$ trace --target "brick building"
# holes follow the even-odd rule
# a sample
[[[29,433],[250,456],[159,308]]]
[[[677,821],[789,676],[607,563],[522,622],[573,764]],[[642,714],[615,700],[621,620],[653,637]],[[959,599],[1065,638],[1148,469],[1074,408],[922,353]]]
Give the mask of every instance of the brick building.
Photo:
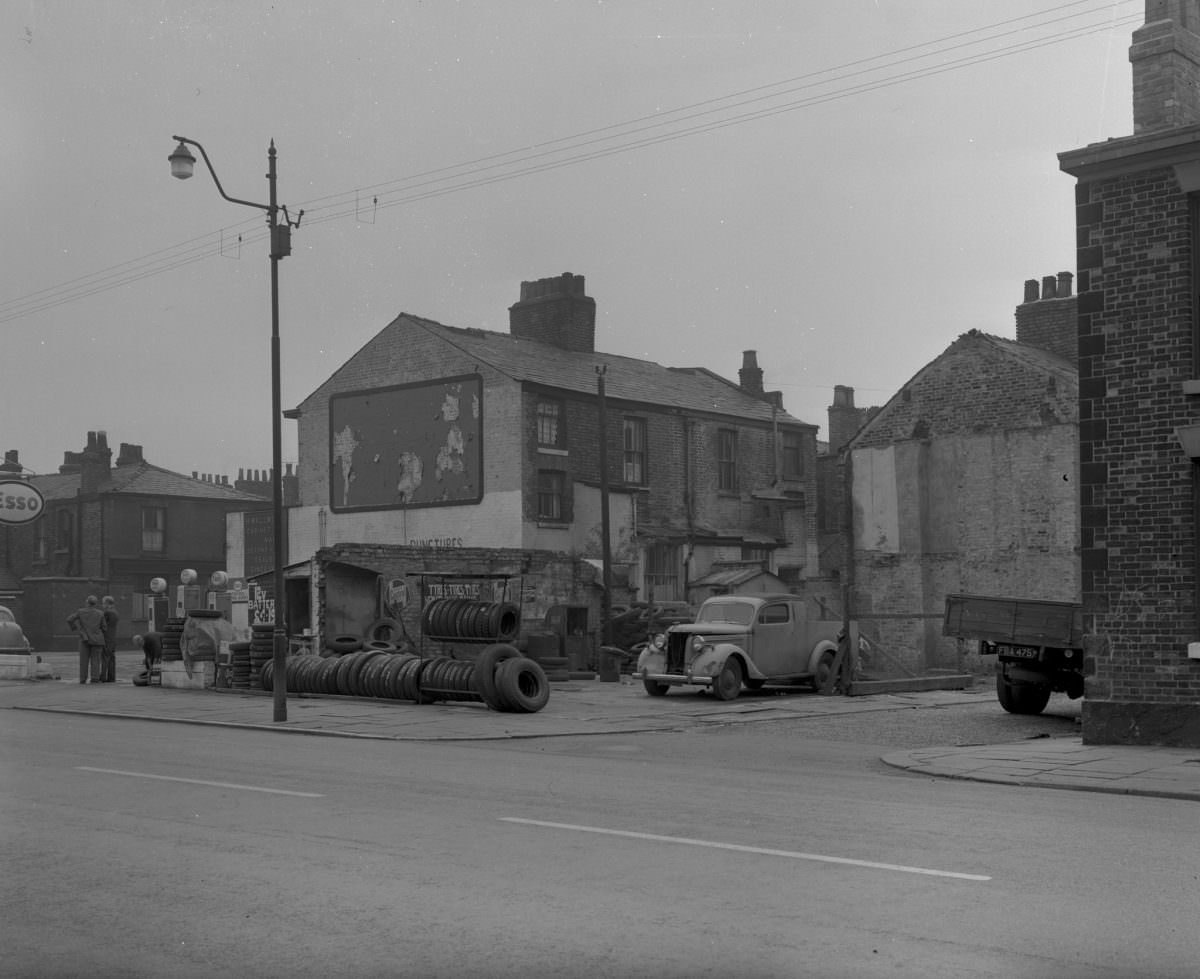
[[[843,470],[832,483],[850,486],[853,609],[865,632],[900,667],[911,672],[959,666],[955,645],[940,635],[947,593],[959,592],[1078,601],[1079,590],[1076,467],[1077,443],[1077,373],[1071,351],[1077,309],[1069,272],[1026,283],[1024,301],[1016,310],[1016,341],[971,329],[920,371],[850,437],[842,456]]]
[[[755,352],[746,350],[736,384],[704,368],[673,368],[595,350],[596,302],[584,292],[584,277],[569,274],[521,284],[520,300],[510,307],[510,333],[453,327],[401,313],[287,416],[299,421],[299,505],[289,515],[292,560],[342,542],[367,542],[439,550],[450,565],[456,551],[483,549],[571,554],[594,563],[602,557],[602,498],[608,496],[611,558],[631,596],[653,601],[686,601],[690,584],[718,565],[753,561],[797,587],[816,572],[815,472],[816,428],[786,413],[777,392],[766,392]]]
[[[1059,154],[1060,168],[1074,177],[1077,238],[1082,593],[1088,630],[1083,735],[1088,743],[1132,743],[1200,746],[1200,659],[1189,658],[1189,645],[1200,639],[1200,336],[1200,205],[1200,3],[1195,0],[1147,0],[1145,24],[1135,32],[1129,53],[1133,76],[1133,134]]]
[[[10,587],[10,606],[36,649],[70,649],[77,642],[64,620],[90,594],[114,596],[120,617],[119,638],[126,640],[147,625],[146,599],[151,578],[164,577],[175,583],[184,567],[195,569],[204,581],[213,571],[226,569],[226,514],[270,507],[262,498],[232,488],[221,481],[190,478],[147,463],[141,446],[121,443],[115,465],[105,432],[92,431],[82,452],[67,452],[57,474],[22,476],[40,491],[46,503],[42,516],[30,524],[5,528],[0,535],[0,580]],[[20,471],[18,452],[11,449],[5,456],[10,469]]]

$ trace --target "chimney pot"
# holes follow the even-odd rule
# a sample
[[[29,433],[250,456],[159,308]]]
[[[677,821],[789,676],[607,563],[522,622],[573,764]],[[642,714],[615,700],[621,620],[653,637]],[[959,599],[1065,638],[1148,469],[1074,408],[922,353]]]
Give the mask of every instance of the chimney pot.
[[[1070,297],[1072,292],[1073,274],[1068,271],[1062,271],[1058,274],[1056,298],[1066,298]]]
[[[1024,302],[1028,303],[1038,301],[1040,297],[1040,291],[1038,279],[1026,279],[1024,286]]]
[[[1044,276],[1042,282],[1042,300],[1056,298],[1056,283],[1057,281],[1055,276]]]

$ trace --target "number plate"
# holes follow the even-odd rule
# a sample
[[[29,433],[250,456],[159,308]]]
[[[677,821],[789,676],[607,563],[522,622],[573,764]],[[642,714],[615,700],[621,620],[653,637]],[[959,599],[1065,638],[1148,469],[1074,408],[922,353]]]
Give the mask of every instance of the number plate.
[[[997,644],[997,651],[1000,656],[1015,659],[1037,659],[1039,656],[1039,648],[1030,646],[1021,646],[1005,644]]]

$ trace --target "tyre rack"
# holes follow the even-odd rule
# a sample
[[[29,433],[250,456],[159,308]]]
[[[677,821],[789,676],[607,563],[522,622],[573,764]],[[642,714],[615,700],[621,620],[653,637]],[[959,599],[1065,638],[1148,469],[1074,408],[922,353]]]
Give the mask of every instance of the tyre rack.
[[[425,642],[477,644],[515,643],[520,636],[521,614],[519,601],[523,585],[523,576],[493,573],[438,573],[424,572],[420,574],[421,611],[420,616],[421,654],[425,659]],[[445,594],[450,589],[440,587],[441,596],[429,600],[430,583],[444,585],[472,581],[500,582],[499,588],[494,588],[493,601],[486,602],[475,599]]]

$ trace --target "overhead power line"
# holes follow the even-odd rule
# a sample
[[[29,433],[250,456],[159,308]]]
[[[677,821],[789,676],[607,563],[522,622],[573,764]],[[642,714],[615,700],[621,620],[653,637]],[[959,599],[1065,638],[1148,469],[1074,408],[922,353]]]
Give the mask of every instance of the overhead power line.
[[[1015,18],[696,103],[504,152],[304,202],[306,226],[354,217],[361,212],[361,197],[369,193],[375,210],[400,206],[708,133],[954,71],[1134,24],[1142,19],[1141,12],[1117,15],[1117,8],[1134,6],[1137,0],[1119,0],[1099,11],[1093,0],[1075,0],[1038,13]],[[246,246],[268,237],[260,218],[255,218],[98,271],[0,303],[0,324],[132,283],[214,256],[222,249],[227,234]],[[961,53],[987,44],[988,50]]]

